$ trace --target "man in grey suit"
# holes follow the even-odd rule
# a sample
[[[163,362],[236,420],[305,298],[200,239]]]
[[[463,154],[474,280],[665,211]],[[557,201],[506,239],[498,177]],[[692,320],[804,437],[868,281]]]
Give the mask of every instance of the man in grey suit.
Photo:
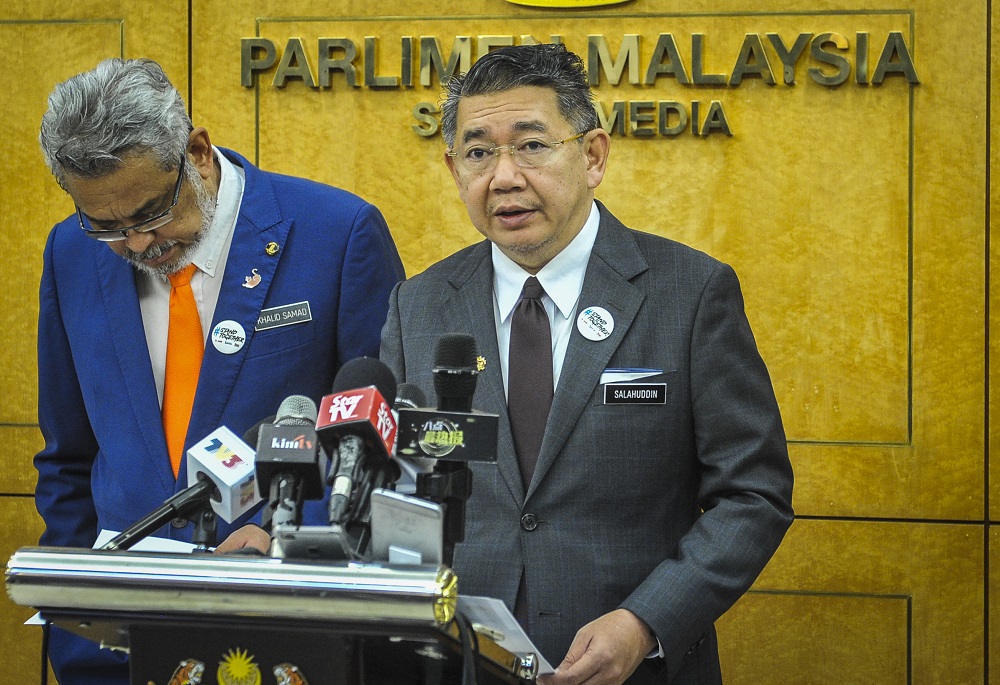
[[[737,276],[729,266],[676,242],[626,228],[593,195],[605,172],[611,139],[599,126],[582,61],[559,44],[502,48],[480,58],[467,74],[451,79],[442,117],[448,164],[473,224],[488,240],[464,249],[395,287],[382,337],[381,356],[401,381],[417,384],[431,397],[434,342],[445,332],[473,335],[486,364],[478,381],[473,407],[501,415],[496,464],[475,464],[464,542],[456,546],[454,564],[462,593],[499,597],[512,608],[543,655],[559,667],[548,683],[721,683],[713,622],[747,590],[769,560],[791,522],[792,473],[776,399],[746,317]],[[540,302],[547,322],[542,351],[524,351],[529,310]]]

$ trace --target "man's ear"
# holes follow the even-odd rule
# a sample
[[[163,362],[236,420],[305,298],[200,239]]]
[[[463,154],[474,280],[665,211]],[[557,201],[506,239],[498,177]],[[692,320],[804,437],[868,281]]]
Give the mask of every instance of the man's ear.
[[[215,176],[215,163],[214,154],[208,131],[203,127],[196,127],[190,132],[187,150],[189,163],[198,169],[203,179],[208,180]]]
[[[588,188],[592,190],[597,188],[602,181],[605,173],[610,147],[610,136],[603,128],[597,128],[587,133],[583,138],[584,151],[587,161]]]

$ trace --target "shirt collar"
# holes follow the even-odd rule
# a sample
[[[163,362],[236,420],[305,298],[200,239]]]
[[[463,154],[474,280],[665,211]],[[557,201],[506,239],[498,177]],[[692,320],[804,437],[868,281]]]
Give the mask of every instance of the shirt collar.
[[[200,270],[213,277],[222,260],[223,252],[235,227],[243,192],[244,178],[242,171],[232,164],[219,149],[213,146],[215,157],[220,166],[220,181],[215,216],[205,236],[194,255],[192,261]]]
[[[600,214],[595,202],[588,217],[580,231],[568,245],[543,267],[536,275],[545,293],[553,302],[564,318],[572,316],[576,308],[589,260],[596,238],[600,221]],[[494,271],[494,290],[501,320],[507,321],[520,298],[525,279],[531,275],[503,253],[494,243],[491,248]]]

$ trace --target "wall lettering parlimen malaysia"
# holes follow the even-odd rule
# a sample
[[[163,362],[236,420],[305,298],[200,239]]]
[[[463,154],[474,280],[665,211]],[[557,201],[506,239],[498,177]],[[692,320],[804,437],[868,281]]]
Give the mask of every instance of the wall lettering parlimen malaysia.
[[[911,51],[902,32],[891,30],[880,36],[857,30],[851,39],[841,33],[829,32],[802,32],[793,37],[772,33],[745,33],[739,52],[729,60],[713,52],[713,64],[732,63],[728,71],[706,71],[707,35],[693,32],[683,41],[670,33],[659,33],[654,41],[637,34],[623,34],[614,55],[605,34],[588,34],[585,52],[566,45],[585,58],[592,87],[629,85],[650,92],[668,82],[700,91],[715,88],[737,88],[752,79],[774,87],[794,87],[803,80],[833,89],[851,81],[858,87],[879,87],[889,78],[901,78],[912,86],[920,83]],[[438,36],[399,36],[399,61],[392,70],[380,71],[378,55],[385,38],[366,36],[361,45],[349,38],[320,38],[308,48],[301,38],[289,38],[281,51],[271,38],[241,38],[241,85],[252,89],[269,73],[273,88],[283,88],[295,81],[315,90],[335,92],[339,87],[379,89],[433,89],[436,98],[453,75],[467,71],[473,63],[473,44],[478,57],[499,46],[539,42],[529,35],[454,36],[450,50],[443,50]],[[599,89],[597,109],[603,127],[613,135],[641,137],[721,134],[733,136],[733,128],[721,100],[696,98],[689,101],[644,99],[601,101]],[[422,101],[412,107],[412,131],[423,137],[435,136],[439,131],[439,109],[436,102]],[[562,42],[562,36],[552,35],[551,42]],[[643,43],[654,45],[644,52]]]

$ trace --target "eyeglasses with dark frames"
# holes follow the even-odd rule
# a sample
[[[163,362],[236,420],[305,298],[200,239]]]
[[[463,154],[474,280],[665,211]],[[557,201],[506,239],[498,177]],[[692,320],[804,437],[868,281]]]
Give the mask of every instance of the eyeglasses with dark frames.
[[[178,202],[183,180],[186,159],[186,155],[182,155],[171,203],[164,211],[128,227],[112,229],[96,229],[92,228],[89,218],[84,215],[78,205],[76,209],[80,227],[90,237],[103,242],[111,242],[123,240],[128,237],[128,232],[146,233],[160,228],[173,220],[172,210]]]

